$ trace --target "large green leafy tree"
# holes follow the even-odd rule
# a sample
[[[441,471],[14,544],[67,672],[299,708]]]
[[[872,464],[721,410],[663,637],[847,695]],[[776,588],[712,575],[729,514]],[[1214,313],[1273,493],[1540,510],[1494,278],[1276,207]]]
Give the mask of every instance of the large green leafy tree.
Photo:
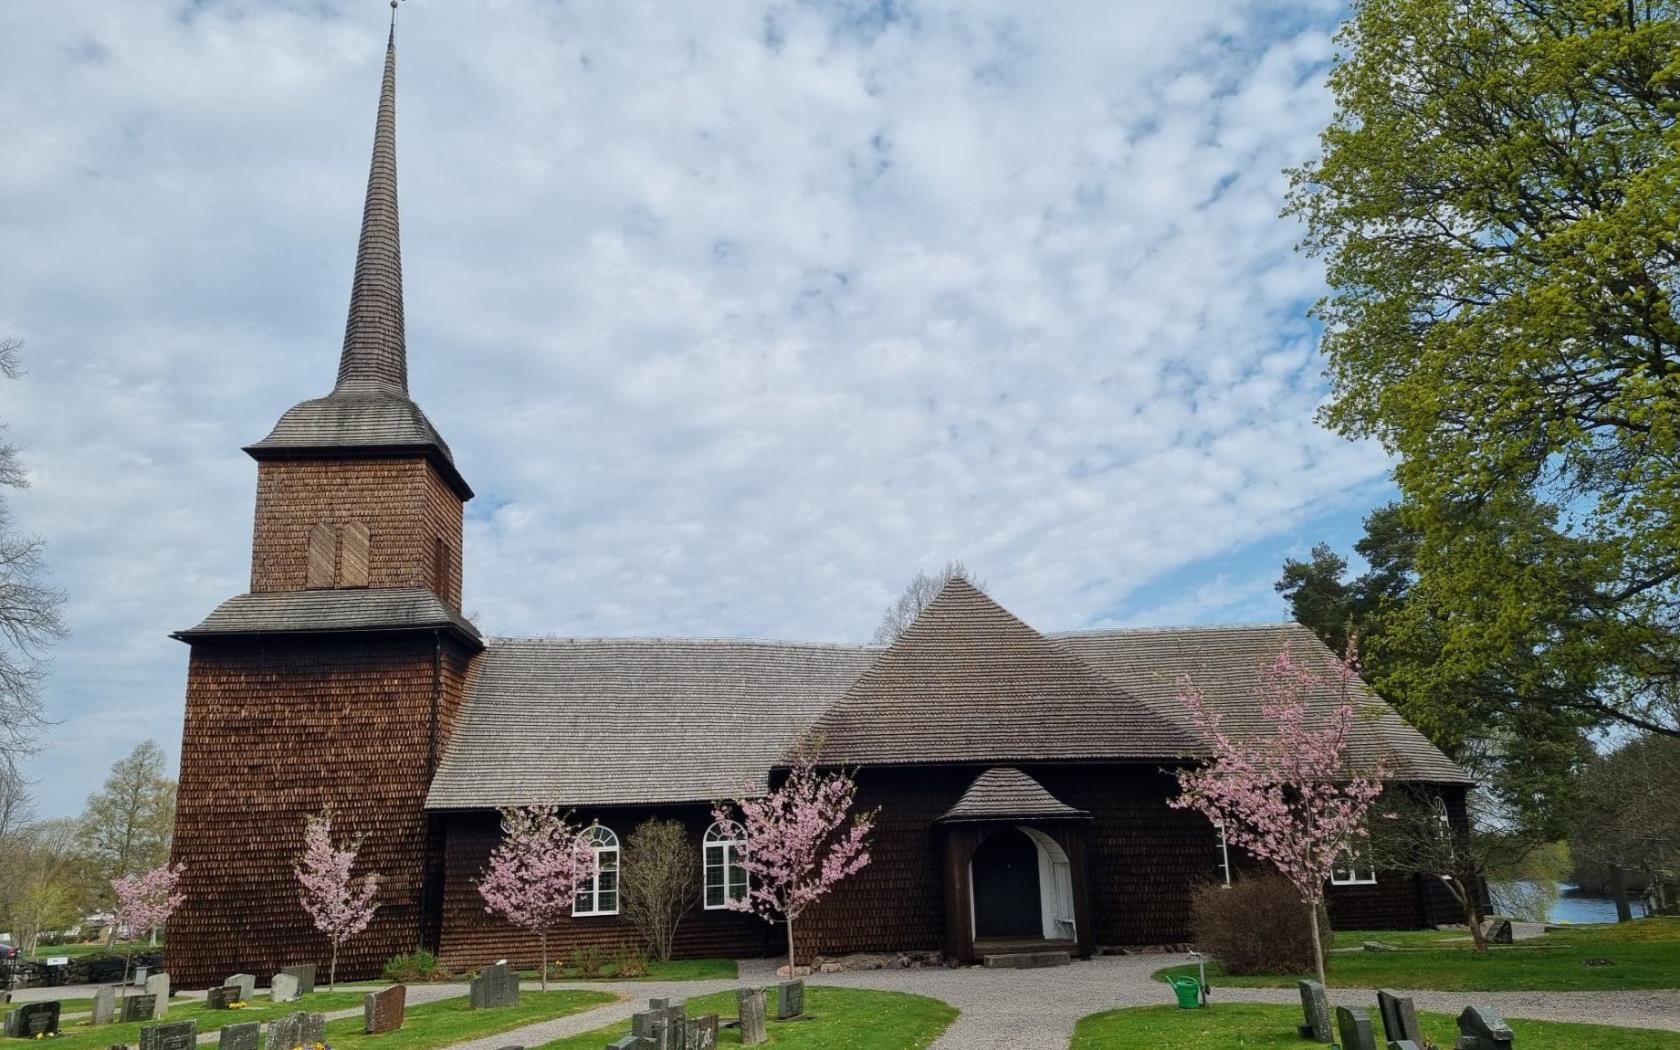
[[[1468,734],[1493,717],[1515,729],[1566,712],[1586,725],[1623,724],[1658,733],[1680,734],[1680,171],[1680,1],[1656,0],[1356,0],[1330,80],[1339,107],[1317,160],[1296,172],[1289,208],[1308,224],[1307,248],[1325,258],[1331,292],[1318,306],[1333,389],[1325,421],[1349,436],[1376,436],[1398,459],[1396,475],[1416,545],[1406,609],[1386,625],[1396,643],[1429,655],[1394,667],[1389,689],[1417,702],[1434,693],[1438,735]],[[1456,728],[1442,696],[1460,703]]]

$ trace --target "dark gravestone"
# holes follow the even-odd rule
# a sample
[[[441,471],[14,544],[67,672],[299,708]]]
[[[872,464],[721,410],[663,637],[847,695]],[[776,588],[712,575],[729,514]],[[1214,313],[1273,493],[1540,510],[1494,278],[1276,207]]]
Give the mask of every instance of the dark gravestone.
[[[1297,983],[1303,1011],[1303,1023],[1298,1026],[1298,1032],[1301,1038],[1328,1044],[1334,1042],[1329,1003],[1324,987],[1316,981],[1302,980]]]
[[[91,1014],[90,1024],[94,1026],[100,1026],[114,1023],[116,1007],[115,987],[108,985],[97,989],[94,997]]]
[[[760,1045],[767,1041],[766,1015],[764,994],[762,990],[750,988],[742,988],[737,991],[738,1007],[743,1045]]]
[[[517,978],[507,963],[497,963],[483,968],[478,977],[471,981],[469,1005],[473,1009],[493,1008],[516,1005],[518,1001],[519,990]]]
[[[1492,943],[1500,945],[1509,945],[1513,943],[1514,936],[1512,923],[1508,920],[1500,920],[1494,927],[1490,939]]]
[[[206,993],[206,1005],[209,1010],[226,1010],[231,1008],[233,1003],[244,1001],[241,997],[241,988],[233,985],[226,985],[208,989]]]
[[[61,1005],[58,1001],[47,1001],[23,1004],[15,1010],[15,1037],[30,1039],[40,1036],[52,1037],[58,1034],[59,1028]]]
[[[686,1021],[686,1050],[716,1050],[718,1043],[719,1017],[714,1013]]]
[[[799,1017],[804,1014],[804,984],[802,980],[782,981],[778,986],[778,1005],[777,1016],[778,1020],[787,1020]]]
[[[256,988],[256,975],[241,973],[230,976],[224,980],[224,986],[238,988],[238,1001],[248,1002],[254,997]]]
[[[364,1034],[377,1034],[396,1030],[402,1028],[406,998],[406,986],[398,984],[377,992],[369,992],[364,997]]]
[[[312,994],[315,990],[316,976],[316,964],[301,964],[285,967],[280,971],[297,979],[297,994],[302,995]]]
[[[1460,1035],[1455,1045],[1455,1050],[1508,1050],[1514,1045],[1514,1034],[1501,1015],[1489,1007],[1472,1006],[1465,1009],[1457,1019]]]
[[[261,1026],[260,1022],[248,1022],[244,1023],[224,1025],[219,1031],[218,1050],[258,1050]]]
[[[195,1050],[198,1034],[196,1018],[186,1020],[145,1026],[140,1029],[138,1046],[140,1050]]]
[[[1421,1043],[1423,1038],[1413,999],[1396,997],[1379,990],[1378,995],[1379,1013],[1383,1024],[1385,1040],[1392,1042],[1411,1041]]]
[[[1356,1011],[1343,1007],[1337,1007],[1336,1012],[1339,1039],[1342,1050],[1377,1050],[1374,1032],[1369,1019],[1362,1010]]]
[[[125,1023],[152,1020],[155,1010],[155,996],[148,994],[125,996],[121,1002],[120,1020]]]

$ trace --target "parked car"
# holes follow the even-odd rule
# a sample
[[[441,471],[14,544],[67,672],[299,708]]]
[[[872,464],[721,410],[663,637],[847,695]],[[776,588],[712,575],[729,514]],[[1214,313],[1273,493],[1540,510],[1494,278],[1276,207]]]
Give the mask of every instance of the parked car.
[[[0,960],[11,960],[20,957],[20,951],[16,946],[4,943],[0,943]]]

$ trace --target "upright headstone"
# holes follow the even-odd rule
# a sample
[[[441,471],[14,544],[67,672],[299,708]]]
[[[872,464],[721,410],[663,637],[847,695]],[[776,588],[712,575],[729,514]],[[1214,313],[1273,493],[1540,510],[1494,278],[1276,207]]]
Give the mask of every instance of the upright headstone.
[[[120,1020],[124,1023],[153,1020],[156,1011],[155,997],[149,994],[125,996],[121,1001]]]
[[[804,994],[805,988],[803,980],[791,980],[778,983],[778,1003],[777,1016],[778,1020],[788,1020],[802,1016],[804,1012]]]
[[[143,987],[149,976],[150,972],[149,967],[143,966],[139,966],[134,969],[132,980],[133,984],[137,987]]]
[[[261,1027],[261,1022],[252,1022],[225,1025],[219,1029],[218,1050],[258,1050]]]
[[[1490,939],[1492,943],[1500,945],[1511,945],[1514,940],[1513,924],[1508,920],[1499,920],[1493,929]]]
[[[206,1005],[209,1010],[226,1010],[231,1008],[233,1003],[243,1001],[240,994],[240,987],[232,985],[225,985],[208,989],[206,993]]]
[[[115,987],[107,985],[97,989],[94,995],[90,1023],[96,1027],[113,1023],[116,1009]]]
[[[737,993],[743,1045],[758,1045],[767,1041],[767,1032],[765,998],[762,990],[751,988],[740,988]]]
[[[0,1022],[0,1036],[7,1038],[15,1038],[17,1033],[18,1017],[16,1010],[6,1010],[3,1016],[3,1022]]]
[[[1385,1039],[1390,1042],[1411,1041],[1421,1043],[1423,1038],[1413,999],[1393,996],[1379,990],[1378,995],[1379,1012],[1383,1025]]]
[[[240,973],[228,977],[224,982],[224,986],[235,987],[239,989],[238,1001],[250,1002],[255,994],[257,980],[254,974]]]
[[[195,1050],[198,1034],[196,1018],[181,1021],[150,1025],[142,1027],[139,1034],[139,1050]]]
[[[310,995],[315,991],[316,975],[316,964],[299,964],[285,967],[280,971],[297,979],[297,990],[299,995]]]
[[[299,1011],[296,1015],[300,1021],[300,1030],[302,1034],[305,1046],[311,1046],[316,1043],[325,1043],[325,1028],[326,1022],[324,1014]]]
[[[278,1004],[292,1002],[299,998],[299,982],[297,977],[289,973],[283,971],[271,977],[270,992],[271,1002]]]
[[[59,1001],[42,1001],[23,1004],[15,1009],[14,1037],[29,1039],[56,1036],[59,1032],[61,1005]]]
[[[268,1050],[292,1050],[303,1045],[301,1025],[301,1014],[293,1013],[271,1021],[267,1026],[266,1043]]]
[[[470,982],[469,1008],[477,1009],[517,1005],[519,992],[517,978],[509,965],[505,963],[496,963],[483,968],[479,976]]]
[[[1374,1032],[1369,1019],[1362,1010],[1357,1011],[1342,1007],[1336,1007],[1336,1014],[1339,1039],[1342,1050],[1377,1050]]]
[[[1508,1050],[1514,1045],[1514,1034],[1502,1016],[1491,1008],[1483,1006],[1472,1006],[1465,1009],[1457,1019],[1460,1036],[1455,1045],[1455,1050]]]
[[[717,1014],[707,1014],[698,1018],[690,1019],[686,1022],[686,1050],[716,1050],[718,1042],[719,1018]]]
[[[1303,1023],[1298,1026],[1298,1032],[1301,1038],[1327,1044],[1334,1042],[1328,997],[1322,984],[1309,980],[1302,980],[1297,983],[1303,1011]]]
[[[170,978],[167,972],[159,972],[148,976],[145,985],[146,994],[152,996],[154,1000],[152,1019],[161,1020],[166,1016],[171,992]]]
[[[1422,1050],[1422,1045],[1412,1040],[1401,1040],[1388,1043],[1387,1050]]]
[[[402,1028],[406,998],[406,986],[399,984],[379,991],[367,993],[364,997],[364,1034],[377,1034],[396,1030]]]

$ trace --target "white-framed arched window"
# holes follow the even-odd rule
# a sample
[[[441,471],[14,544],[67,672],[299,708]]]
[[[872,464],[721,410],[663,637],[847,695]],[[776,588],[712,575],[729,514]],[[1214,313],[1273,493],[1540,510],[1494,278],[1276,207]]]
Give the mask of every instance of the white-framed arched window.
[[[613,830],[595,823],[582,833],[582,837],[591,847],[594,857],[594,875],[579,888],[574,902],[573,916],[614,915],[618,913],[619,840]]]
[[[730,901],[743,898],[747,895],[748,876],[740,864],[740,856],[745,843],[745,831],[738,823],[731,821],[718,821],[710,826],[703,837],[703,867],[704,909],[711,910],[727,908]]]

